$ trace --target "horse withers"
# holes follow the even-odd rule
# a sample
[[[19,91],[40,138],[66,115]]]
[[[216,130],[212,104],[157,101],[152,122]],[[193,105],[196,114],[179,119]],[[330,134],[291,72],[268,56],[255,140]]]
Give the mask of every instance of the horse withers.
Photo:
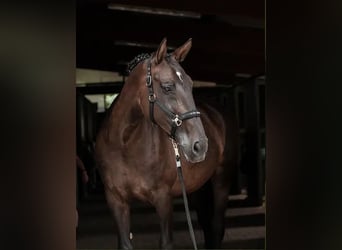
[[[121,92],[112,105],[97,137],[95,154],[99,170],[104,186],[107,202],[114,216],[118,231],[118,247],[122,249],[133,249],[130,237],[130,203],[135,199],[149,203],[155,207],[160,219],[160,227],[161,231],[160,244],[161,249],[172,249],[172,226],[173,198],[181,195],[181,186],[177,176],[175,155],[171,139],[177,143],[181,152],[181,161],[186,190],[197,201],[195,207],[197,211],[199,222],[204,232],[206,248],[219,248],[224,235],[224,217],[232,175],[237,163],[237,127],[235,117],[228,119],[212,107],[206,104],[196,106],[192,93],[193,82],[180,65],[187,55],[192,45],[191,39],[171,53],[167,53],[167,43],[165,37],[155,52],[150,55],[144,54],[135,58],[129,66],[130,71]]]

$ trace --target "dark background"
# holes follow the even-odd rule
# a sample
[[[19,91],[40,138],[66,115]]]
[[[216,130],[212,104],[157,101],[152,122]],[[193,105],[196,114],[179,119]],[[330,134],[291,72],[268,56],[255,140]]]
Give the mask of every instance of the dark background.
[[[248,204],[257,206],[262,204],[265,192],[265,117],[265,23],[264,2],[260,1],[227,2],[219,1],[214,1],[209,4],[193,1],[143,1],[77,1],[76,24],[76,67],[82,69],[103,70],[115,72],[122,76],[122,81],[110,82],[87,83],[77,87],[76,125],[77,149],[78,154],[84,162],[91,175],[95,175],[94,162],[91,155],[97,132],[104,116],[104,112],[97,112],[96,105],[87,100],[86,95],[119,93],[125,79],[127,65],[134,57],[141,53],[150,53],[156,50],[159,44],[164,37],[168,38],[168,47],[170,52],[192,37],[193,45],[191,51],[182,65],[194,81],[207,81],[216,83],[218,87],[210,88],[194,88],[194,94],[195,100],[203,99],[220,107],[223,113],[234,106],[238,113],[241,143],[241,159],[240,170],[235,179],[233,193],[240,194],[242,189],[248,189]],[[169,13],[182,12],[188,16],[181,16],[156,14],[160,9]],[[91,182],[88,186],[95,188],[96,177],[91,177]],[[147,13],[133,10],[142,8],[153,12]]]
[[[228,241],[226,236],[224,246],[231,248],[264,248],[265,214],[263,206],[265,202],[265,76],[265,26],[264,3],[260,1],[231,2],[214,1],[209,4],[193,1],[78,1],[76,16],[76,68],[116,72],[123,78],[112,82],[91,82],[77,85],[76,127],[77,153],[85,164],[91,181],[85,186],[81,180],[81,171],[78,172],[78,190],[77,197],[80,220],[77,234],[79,247],[107,247],[116,245],[108,235],[115,236],[114,226],[108,223],[112,218],[108,216],[103,195],[103,188],[92,155],[97,133],[106,112],[98,111],[96,104],[86,98],[90,95],[102,95],[119,93],[127,75],[126,70],[128,62],[141,53],[149,53],[155,51],[163,38],[167,37],[169,53],[192,37],[193,46],[182,66],[195,82],[194,95],[195,101],[204,100],[219,108],[223,115],[232,108],[237,110],[240,130],[240,149],[241,161],[230,194],[236,196],[234,202],[229,202],[228,207],[242,212],[244,208],[250,208],[251,212],[228,217],[227,228],[231,225],[232,233],[242,231]],[[158,238],[158,235],[139,235],[140,225],[132,225],[132,231],[135,231],[135,246],[150,247],[139,241],[139,237]],[[180,223],[174,234],[179,234],[184,231],[184,235],[174,241],[184,241],[179,247],[186,247],[186,223]],[[157,14],[158,10],[170,12],[185,12],[186,16]],[[197,81],[216,83],[216,87],[197,87]],[[153,229],[156,225],[145,222],[139,223],[154,234],[156,234]],[[132,209],[138,215],[146,210],[135,209],[134,204]],[[152,14],[134,10],[142,7],[144,11],[151,10]],[[181,212],[180,207],[175,204],[174,211]],[[101,210],[101,215],[95,213]],[[95,226],[94,221],[99,221]]]
[[[291,1],[285,4],[267,3],[266,12],[267,19],[266,32],[266,115],[267,145],[266,168],[267,184],[266,243],[267,249],[341,249],[341,202],[340,198],[341,160],[340,152],[341,128],[340,108],[341,104],[340,70],[341,60],[340,12],[339,3],[323,2],[320,6],[300,4]],[[74,211],[76,198],[75,189],[75,156],[76,152],[75,125],[76,90],[74,86],[76,61],[75,30],[75,5],[50,4],[46,6],[40,3],[3,7],[2,14],[1,79],[1,95],[3,120],[1,128],[3,132],[1,164],[2,168],[1,245],[7,249],[29,248],[42,249],[73,249],[75,245]]]

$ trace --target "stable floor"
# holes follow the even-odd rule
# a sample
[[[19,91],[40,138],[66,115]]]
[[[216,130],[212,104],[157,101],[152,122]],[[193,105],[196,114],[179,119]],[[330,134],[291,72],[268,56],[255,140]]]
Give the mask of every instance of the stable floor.
[[[243,205],[243,196],[236,195],[229,197],[228,207],[225,218],[226,222],[226,230],[223,243],[223,249],[265,249],[265,210],[264,206],[254,207]],[[108,208],[103,194],[91,194],[79,204],[79,223],[77,231],[77,249],[117,249],[117,242],[116,231],[114,221]],[[131,230],[133,234],[133,245],[135,249],[158,249],[159,233],[159,222],[156,214],[154,208],[141,203],[133,204],[131,215],[131,221],[132,225]],[[182,199],[175,199],[174,204],[174,249],[193,249],[189,233]],[[204,239],[200,228],[197,222],[196,212],[191,211],[192,221],[199,250],[204,247]]]

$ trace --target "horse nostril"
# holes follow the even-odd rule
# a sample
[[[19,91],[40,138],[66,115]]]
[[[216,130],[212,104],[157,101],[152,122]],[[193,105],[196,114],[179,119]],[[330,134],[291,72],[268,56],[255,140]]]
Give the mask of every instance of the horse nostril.
[[[188,149],[184,151],[190,160],[190,162],[196,163],[194,162],[199,162],[205,159],[208,148],[208,140],[205,136],[205,138],[201,138],[196,140],[195,139],[191,147],[189,147],[191,144],[186,148]]]
[[[199,141],[196,141],[194,144],[193,149],[194,153],[199,153],[201,150],[201,145]]]

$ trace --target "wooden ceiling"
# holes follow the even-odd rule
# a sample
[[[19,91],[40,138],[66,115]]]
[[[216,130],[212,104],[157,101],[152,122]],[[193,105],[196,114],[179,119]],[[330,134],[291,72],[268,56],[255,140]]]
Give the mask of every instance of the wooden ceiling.
[[[240,74],[253,76],[258,75],[263,75],[265,71],[265,52],[264,1],[256,0],[233,1],[229,0],[213,0],[209,1],[189,0],[158,1],[154,0],[145,1],[131,0],[110,1],[100,0],[78,0],[77,5],[77,68],[83,68],[112,71],[124,73],[128,62],[138,54],[154,51],[164,37],[167,37],[170,51],[184,43],[189,38],[193,39],[192,49],[182,65],[189,75],[195,80],[216,82],[220,84],[229,84],[237,79]],[[149,14],[127,10],[127,7],[160,10],[191,12],[191,17]],[[126,10],[118,10],[125,6]],[[113,9],[107,7],[112,5]]]

